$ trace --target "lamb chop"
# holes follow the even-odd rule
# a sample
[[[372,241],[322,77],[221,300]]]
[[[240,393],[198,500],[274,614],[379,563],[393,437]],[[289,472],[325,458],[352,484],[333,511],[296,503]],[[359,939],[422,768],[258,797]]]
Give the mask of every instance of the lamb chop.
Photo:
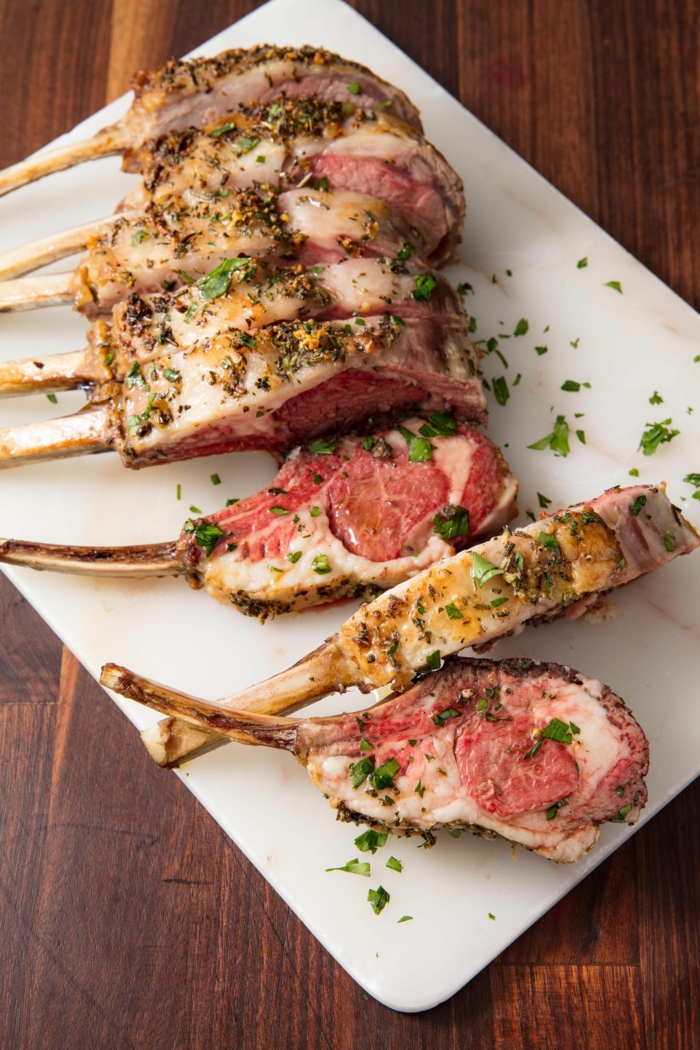
[[[76,548],[0,539],[0,561],[63,572],[120,577],[184,574],[193,587],[205,587],[213,597],[263,621],[269,616],[349,597],[370,598],[449,556],[469,542],[492,535],[514,516],[517,487],[499,450],[476,430],[455,424],[454,418],[438,413],[428,420],[409,418],[398,428],[372,435],[338,437],[293,450],[269,488],[211,515],[188,520],[178,542],[127,548]],[[421,431],[430,437],[420,441]]]
[[[450,260],[460,237],[465,208],[462,182],[439,153],[416,132],[391,117],[356,111],[349,115],[339,103],[303,102],[274,102],[203,131],[195,129],[150,144],[143,149],[144,183],[120,204],[124,217],[117,215],[0,255],[0,279],[20,276],[90,245],[90,256],[107,254],[128,288],[141,267],[156,268],[145,279],[155,278],[164,261],[168,267],[168,282],[183,283],[182,270],[205,272],[196,259],[198,251],[208,257],[229,253],[226,212],[239,216],[233,231],[261,223],[279,225],[271,201],[277,189],[309,187],[294,197],[283,194],[279,204],[282,221],[305,219],[316,237],[329,219],[327,235],[334,260],[342,252],[362,256],[378,232],[374,207],[392,209],[397,217],[382,221],[400,231],[404,258],[417,251],[437,267]],[[73,301],[81,287],[80,268],[77,275],[68,274],[11,281],[0,289],[0,311],[16,310]],[[99,277],[77,299],[78,306],[100,304]],[[251,193],[239,203],[235,190],[260,189],[265,208],[260,216]],[[331,190],[362,195],[363,203],[350,201],[351,214],[344,213],[347,197],[334,203]],[[276,251],[280,231],[261,231],[272,238],[252,251]],[[191,256],[189,264],[173,265],[172,252],[176,258]],[[382,203],[370,208],[368,198]]]
[[[429,674],[403,694],[356,713],[319,718],[281,718],[203,701],[151,683],[109,663],[102,671],[102,684],[145,705],[240,742],[289,750],[307,768],[315,785],[328,798],[339,819],[406,836],[417,832],[432,846],[437,829],[465,830],[514,842],[557,862],[572,862],[586,854],[598,840],[601,823],[635,823],[648,797],[644,779],[649,763],[649,746],[642,730],[622,700],[603,684],[562,666],[515,659],[501,661],[450,658],[441,671]]]
[[[260,702],[275,702],[281,712],[292,697],[298,706],[356,685],[363,692],[388,686],[396,690],[406,689],[417,672],[438,668],[444,658],[466,648],[492,645],[497,639],[520,633],[527,624],[541,624],[562,616],[574,620],[602,595],[699,547],[700,537],[669,500],[663,484],[611,489],[596,499],[547,516],[512,532],[507,526],[500,536],[455,555],[379,596],[348,619],[337,633],[293,667],[222,702],[236,708]],[[183,758],[176,723],[168,726],[169,754]]]
[[[62,146],[8,168],[0,174],[0,195],[54,172],[64,170],[82,162],[122,153],[124,170],[137,172],[141,147],[148,141],[170,133],[213,122],[236,112],[240,106],[252,106],[276,98],[305,98],[310,96],[359,106],[371,110],[374,106],[389,107],[398,118],[421,131],[419,113],[402,91],[382,80],[365,67],[324,50],[311,47],[291,48],[262,45],[254,48],[229,50],[214,57],[171,61],[156,71],[137,73],[133,79],[134,101],[125,117],[85,141]]]
[[[260,258],[280,265],[294,260],[303,265],[338,263],[350,257],[421,259],[421,240],[389,206],[364,194],[348,191],[289,190],[280,194],[266,184],[255,189],[232,189],[224,199],[198,200],[187,190],[181,199],[158,205],[149,204],[145,211],[122,211],[113,216],[0,256],[0,278],[21,275],[78,250],[89,249],[74,272],[0,283],[0,313],[70,303],[90,318],[105,314],[135,291],[142,295],[177,288],[213,270],[227,258]]]
[[[350,260],[320,274],[275,272],[251,259],[230,259],[200,281],[177,292],[142,298],[136,295],[115,308],[113,327],[97,322],[88,352],[6,365],[4,389],[62,388],[96,382],[88,410],[62,419],[0,430],[0,463],[6,465],[116,448],[127,465],[135,467],[233,450],[257,449],[276,452],[329,432],[351,429],[366,418],[410,408],[431,412],[449,409],[462,421],[485,422],[486,406],[475,350],[469,339],[467,319],[450,285],[437,274],[395,272],[392,260]],[[259,329],[254,325],[301,314],[310,319],[282,320]]]

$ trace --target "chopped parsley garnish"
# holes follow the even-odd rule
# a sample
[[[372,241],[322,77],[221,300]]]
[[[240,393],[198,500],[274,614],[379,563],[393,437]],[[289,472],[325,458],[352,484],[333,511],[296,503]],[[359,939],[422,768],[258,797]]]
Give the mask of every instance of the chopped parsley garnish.
[[[374,768],[374,757],[368,756],[356,763],[350,763],[349,767],[350,779],[353,787],[356,791],[367,778]],[[358,840],[354,840],[356,845],[361,850],[371,847],[364,847],[360,845]]]
[[[227,122],[218,128],[213,130],[209,133],[211,137],[218,137],[222,135],[227,132],[236,128],[235,122]]]
[[[577,382],[578,381],[566,380],[562,385],[560,389],[567,392],[579,392],[581,388],[581,383]]]
[[[493,392],[497,402],[500,406],[505,406],[510,396],[506,379],[503,375],[502,377],[493,378]]]
[[[413,298],[418,301],[426,301],[430,299],[431,295],[437,284],[434,277],[430,274],[415,275],[414,281],[415,287],[411,293]]]
[[[650,456],[655,453],[660,444],[669,442],[681,432],[678,430],[670,430],[668,425],[672,424],[672,419],[668,418],[660,423],[646,423],[646,429],[641,438],[639,448],[641,448],[645,456]]]
[[[256,162],[262,164],[264,164],[267,158],[263,155],[258,155],[256,158]]]
[[[610,821],[618,823],[624,822],[625,819],[631,810],[632,808],[632,803],[627,803],[622,807],[621,807],[616,815],[610,818]]]
[[[544,354],[548,352],[548,347],[546,346],[536,346],[535,349],[538,355],[538,356],[542,356]]]
[[[557,454],[566,457],[570,451],[568,439],[569,433],[569,427],[564,416],[558,415],[552,432],[538,441],[527,447],[534,450],[542,450],[548,447]]]
[[[180,373],[173,369],[168,367],[164,369],[163,373],[166,379],[171,382],[177,382],[180,378]]]
[[[312,267],[312,271],[315,275],[319,276],[324,272],[325,268],[326,267],[319,265],[317,265]]]
[[[396,857],[391,856],[386,863],[386,867],[399,873],[403,871],[403,867],[401,862],[395,858]]]
[[[447,541],[463,536],[468,536],[470,531],[470,521],[468,509],[450,504],[437,513],[433,519],[433,531]]]
[[[313,483],[317,485],[323,483],[323,479],[322,475],[318,474],[314,474],[313,479]]]
[[[329,185],[328,178],[324,176],[317,181],[314,188],[319,191],[328,191]],[[313,269],[316,270],[316,268]]]
[[[419,437],[403,426],[399,426],[399,431],[407,442],[409,455],[408,456],[409,462],[423,462],[431,460],[433,447],[427,438]]]
[[[309,451],[316,454],[329,455],[335,451],[335,442],[321,439],[309,444]]]
[[[460,717],[460,712],[453,708],[450,708],[439,712],[434,713],[432,717],[433,723],[437,726],[443,727],[447,722],[453,718]]]
[[[672,530],[668,530],[665,534],[664,539],[666,548],[669,552],[673,552],[675,549],[675,535]]]
[[[440,650],[436,650],[427,655],[425,660],[426,664],[431,670],[436,671],[440,669],[441,663],[441,655]]]
[[[464,618],[463,614],[456,605],[450,603],[445,606],[445,611],[450,619],[462,619]]]
[[[489,919],[495,921],[496,921],[496,919],[495,915],[489,912],[490,913],[487,913]]]
[[[577,268],[581,269],[587,267],[588,265],[588,257],[584,257],[578,261],[577,264]]]
[[[604,286],[609,287],[613,289],[622,294],[622,290],[621,285],[619,281],[610,281],[604,283]]]
[[[188,533],[193,533],[196,545],[204,548],[206,557],[211,557],[213,550],[221,538],[225,534],[215,523],[201,522],[197,527],[191,519],[185,522],[184,531]],[[190,508],[191,512],[196,508]]]
[[[590,509],[585,509],[581,515],[581,519],[584,524],[593,524],[593,523],[605,525],[604,520]]]
[[[418,793],[421,798],[423,798],[426,788],[422,783],[420,779],[419,779],[414,789],[414,793]]]
[[[568,805],[568,799],[566,798],[558,801],[546,811],[546,818],[548,821],[555,818],[558,810],[564,806]]]
[[[240,500],[239,498],[230,498],[226,500],[226,504],[225,505],[227,508],[241,501]]]
[[[507,597],[501,597],[490,601],[490,606],[494,608],[498,608],[509,600]]]
[[[538,542],[542,543],[547,548],[551,550],[560,550],[560,546],[558,541],[555,536],[548,534],[541,530],[538,532]]]
[[[571,744],[573,735],[580,734],[580,729],[572,723],[564,723],[556,717],[551,719],[547,726],[542,730],[541,739],[551,739],[564,744]]]
[[[538,492],[537,495],[540,508],[546,509],[553,501],[542,494]]]
[[[332,572],[332,567],[329,562],[328,556],[324,554],[319,554],[313,559],[311,567],[319,575],[327,574]]]
[[[413,250],[412,246],[408,243],[404,242],[401,247],[398,251],[396,255],[397,260],[404,261],[408,260],[411,257]]]
[[[300,559],[302,555],[302,551],[294,551],[296,552],[291,552],[287,554],[287,560],[294,564]]]
[[[269,508],[270,512],[276,515],[281,516],[290,513],[289,509],[278,506],[274,506]]]
[[[321,508],[317,506],[312,506],[310,509],[310,516],[313,517],[317,517],[319,516],[321,512]]]
[[[399,770],[400,766],[397,760],[392,757],[375,770],[369,777],[369,781],[373,788],[380,790],[394,787],[393,778]]]
[[[142,241],[148,237],[148,232],[145,230],[137,230],[132,236],[131,241],[131,245],[134,247],[141,243]]]
[[[379,832],[369,829],[353,840],[356,848],[362,852],[370,852],[375,855],[377,849],[385,845],[389,834],[385,832]]]
[[[462,296],[466,296],[469,292],[473,292],[472,286],[468,283],[461,283],[457,285],[456,291],[458,295]]]
[[[177,501],[181,499],[182,486],[178,483],[176,486],[176,495]]]
[[[247,258],[234,258],[223,260],[216,268],[196,283],[202,298],[206,300],[212,300],[225,294],[228,290],[232,276],[235,271],[244,267],[255,267],[255,261]]]
[[[210,475],[210,479],[212,483],[212,484],[216,486],[221,484],[221,480],[219,475],[217,473]]]
[[[477,328],[477,321],[474,315],[469,315],[469,323],[468,328],[470,333],[476,332]]]
[[[581,429],[577,429],[576,432],[577,437],[580,442],[585,445],[586,443],[585,435],[585,431]]]
[[[486,560],[475,550],[472,555],[472,559],[471,574],[477,587],[482,588],[491,579],[496,576],[504,573],[505,569],[499,568]]]
[[[189,508],[190,512],[196,514],[201,514],[202,512],[200,509],[193,505],[192,504]]]
[[[628,471],[629,475],[635,477],[639,477],[639,470],[636,468],[632,468]]]
[[[251,152],[254,147],[259,144],[260,140],[259,138],[253,138],[247,137],[236,141],[236,144],[240,151],[245,154]]]
[[[648,399],[650,404],[654,405],[663,403],[664,399],[660,396],[656,390],[655,390],[652,396]]]
[[[426,438],[442,436],[452,436],[456,431],[457,427],[457,423],[453,415],[448,412],[435,412],[428,417],[428,422],[422,425],[419,429],[419,434]]]
[[[359,95],[361,91],[359,84],[356,81],[347,85],[348,91],[354,95]]]
[[[363,876],[370,877],[370,862],[362,862],[358,859],[354,859],[347,862],[345,866],[325,869],[326,872],[337,871],[342,871]]]
[[[646,495],[639,495],[635,500],[631,507],[631,511],[634,516],[638,516],[643,507],[646,505],[647,499]]]
[[[390,900],[390,894],[380,885],[377,890],[370,890],[367,899],[370,902],[375,914],[379,915],[386,905]]]
[[[524,318],[519,320],[514,331],[514,336],[523,336],[528,333],[529,327],[529,322]]]
[[[237,334],[237,339],[245,345],[251,348],[257,345],[257,340],[249,334],[239,331]]]
[[[47,399],[53,404],[57,404],[58,400],[56,394],[52,393],[46,395]]]
[[[374,745],[363,737],[360,741],[360,749],[365,751],[372,750]]]
[[[413,917],[408,915],[404,915],[402,918],[397,921],[397,924],[402,923],[408,921],[413,921]]]

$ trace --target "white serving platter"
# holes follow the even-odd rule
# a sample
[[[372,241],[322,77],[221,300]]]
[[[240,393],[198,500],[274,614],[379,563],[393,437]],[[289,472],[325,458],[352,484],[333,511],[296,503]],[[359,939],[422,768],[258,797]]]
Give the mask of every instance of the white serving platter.
[[[537,491],[560,505],[594,497],[638,467],[642,481],[668,480],[670,495],[698,526],[700,506],[682,477],[700,469],[700,317],[516,155],[388,40],[341,0],[273,0],[196,50],[199,55],[262,42],[319,45],[365,63],[406,91],[422,111],[427,134],[464,178],[468,208],[461,262],[449,275],[475,288],[467,303],[479,322],[475,338],[511,335],[498,343],[509,368],[492,352],[484,363],[487,377],[506,375],[511,395],[506,408],[492,402],[489,435],[501,445],[521,485],[521,508],[538,512]],[[442,835],[433,850],[416,848],[415,840],[396,840],[371,858],[372,879],[324,871],[357,855],[354,828],[339,824],[301,766],[285,753],[230,745],[191,763],[178,775],[319,940],[368,993],[398,1011],[422,1011],[451,996],[632,833],[626,826],[606,826],[594,851],[575,866],[558,866],[500,842]],[[95,678],[107,659],[209,699],[221,696],[282,670],[321,642],[353,609],[347,605],[260,625],[173,580],[99,582],[5,568],[8,576]],[[496,656],[519,654],[566,663],[604,681],[629,702],[652,742],[647,820],[700,772],[700,723],[696,698],[700,556],[695,554],[613,596],[618,615],[601,626],[562,622],[500,644]],[[246,453],[129,473],[113,454],[42,465],[0,473],[0,535],[77,544],[143,543],[176,537],[192,503],[211,513],[229,496],[245,496],[267,482],[275,473],[271,459]],[[58,174],[0,200],[0,251],[110,212],[133,183],[113,157]],[[86,322],[66,308],[0,317],[1,359],[76,349],[83,344]],[[0,403],[0,426],[65,414],[83,403],[78,393],[60,396],[56,407],[41,396]],[[571,453],[566,459],[525,447],[548,433],[559,412],[571,422]],[[648,459],[636,450],[646,422],[671,418],[681,434]],[[66,139],[81,139],[123,114],[130,100],[126,95],[76,128]],[[382,883],[392,900],[378,918],[367,903],[367,890]],[[131,701],[115,700],[139,730],[156,717]],[[329,698],[314,708],[319,714],[363,706],[354,696]],[[566,379],[592,384],[576,394],[559,389]],[[391,852],[404,863],[401,875],[384,867]],[[521,317],[530,325],[525,336],[512,335]],[[664,398],[662,406],[648,404],[654,389]],[[215,489],[208,479],[216,470],[224,484]],[[573,434],[585,429],[585,446]],[[620,281],[622,294],[605,284]]]

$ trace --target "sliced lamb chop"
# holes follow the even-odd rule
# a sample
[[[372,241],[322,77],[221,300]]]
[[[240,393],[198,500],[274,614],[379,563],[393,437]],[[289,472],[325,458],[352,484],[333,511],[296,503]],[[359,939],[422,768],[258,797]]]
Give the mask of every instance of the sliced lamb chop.
[[[372,314],[346,322],[312,320],[281,322],[248,334],[230,324],[217,327],[210,319],[215,306],[225,314],[227,297],[221,294],[209,307],[202,293],[216,286],[223,294],[231,272],[178,297],[180,307],[188,294],[198,296],[181,316],[170,301],[151,305],[138,298],[115,309],[114,331],[101,321],[94,327],[92,352],[78,354],[70,367],[72,377],[88,372],[90,357],[99,369],[114,369],[118,379],[123,362],[132,360],[124,383],[110,380],[94,390],[90,407],[74,416],[0,430],[0,467],[109,449],[118,450],[127,466],[138,467],[227,451],[260,450],[278,452],[322,435],[355,428],[365,420],[418,409],[422,412],[451,411],[460,421],[485,422],[486,407],[477,360],[464,315],[449,314],[449,295],[435,297],[445,310],[426,315],[420,298],[412,301],[405,322],[400,315]],[[47,360],[11,365],[9,384],[56,387],[60,381]],[[193,338],[181,347],[173,333],[178,324],[184,329],[189,319]],[[425,286],[414,288],[422,297]]]
[[[644,733],[622,700],[603,684],[560,665],[513,659],[503,661],[450,659],[441,671],[428,675],[406,693],[355,714],[305,719],[278,718],[202,701],[156,685],[109,663],[103,670],[102,684],[143,704],[243,743],[289,749],[303,764],[340,819],[403,835],[418,833],[431,845],[437,829],[462,830],[508,839],[557,862],[573,862],[587,853],[599,838],[599,826],[607,821],[635,824],[648,797],[644,778],[649,766],[649,748]]]
[[[324,50],[311,47],[290,48],[262,45],[256,48],[229,50],[211,58],[173,60],[156,71],[137,73],[132,81],[135,97],[130,109],[123,119],[85,141],[62,146],[8,168],[0,174],[0,195],[47,175],[99,157],[123,153],[125,170],[138,171],[139,150],[147,141],[165,134],[212,122],[235,112],[242,106],[250,106],[278,97],[301,98],[312,96],[330,101],[337,100],[371,110],[375,106],[389,107],[398,118],[421,130],[419,114],[403,92],[382,80],[365,67]]]
[[[3,281],[0,285],[0,313],[68,303],[91,318],[106,313],[133,293],[150,294],[167,289],[177,289],[233,258],[260,258],[279,265],[293,259],[303,266],[336,263],[354,257],[409,259],[421,260],[421,239],[384,203],[353,191],[313,192],[292,189],[279,195],[275,189],[262,188],[230,190],[225,199],[198,200],[189,192],[166,206],[149,205],[145,212],[129,211],[0,256],[0,278],[18,276],[87,247],[87,254],[73,273]]]
[[[265,710],[256,704],[275,704],[270,713],[283,712],[292,699],[298,707],[354,685],[364,692],[390,685],[395,690],[406,689],[416,672],[439,667],[442,659],[463,649],[520,633],[527,624],[548,622],[562,615],[574,620],[601,595],[700,547],[700,537],[668,499],[663,482],[660,486],[638,485],[624,489],[614,488],[588,503],[542,517],[539,521],[512,532],[507,527],[500,536],[439,563],[361,607],[328,641],[288,670],[220,702],[230,707]],[[182,760],[186,752],[179,744],[177,720],[168,728],[170,751]]]
[[[410,418],[398,428],[373,435],[340,437],[293,450],[268,489],[209,516],[187,521],[178,543],[131,548],[76,548],[0,539],[0,561],[54,571],[104,576],[131,577],[185,573],[194,587],[205,586],[214,597],[260,619],[347,597],[369,598],[449,556],[469,542],[492,535],[514,516],[517,487],[499,450],[477,431],[456,424],[453,418],[439,413],[430,419]],[[432,436],[416,450],[416,439],[422,430]]]

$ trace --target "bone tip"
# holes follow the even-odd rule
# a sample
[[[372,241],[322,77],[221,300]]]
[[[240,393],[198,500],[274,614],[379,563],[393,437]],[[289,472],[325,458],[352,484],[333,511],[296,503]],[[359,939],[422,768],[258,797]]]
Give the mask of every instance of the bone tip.
[[[123,692],[125,685],[125,680],[131,679],[131,674],[125,667],[111,663],[107,663],[101,668],[100,684],[104,687],[116,692]]]

